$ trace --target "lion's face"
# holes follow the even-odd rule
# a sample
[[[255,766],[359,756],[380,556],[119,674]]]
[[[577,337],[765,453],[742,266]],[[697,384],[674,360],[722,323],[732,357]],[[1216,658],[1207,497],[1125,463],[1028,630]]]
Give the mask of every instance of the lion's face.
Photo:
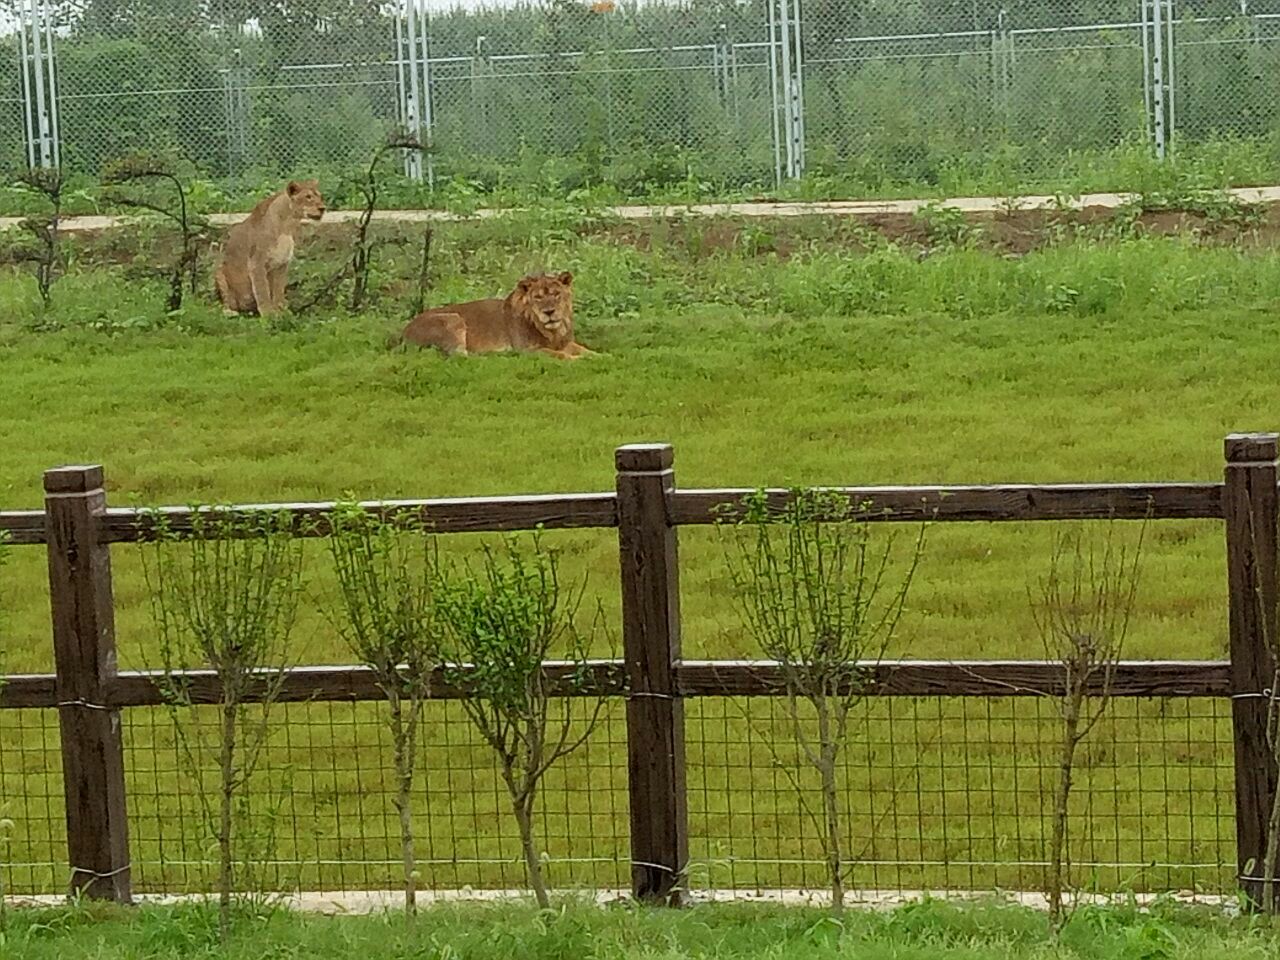
[[[573,332],[573,313],[572,274],[568,271],[557,274],[545,274],[524,277],[517,285],[516,293],[525,317],[548,340],[571,339]]]
[[[317,180],[306,180],[302,181],[291,181],[286,188],[295,213],[299,218],[316,221],[321,219],[325,211],[325,205]]]

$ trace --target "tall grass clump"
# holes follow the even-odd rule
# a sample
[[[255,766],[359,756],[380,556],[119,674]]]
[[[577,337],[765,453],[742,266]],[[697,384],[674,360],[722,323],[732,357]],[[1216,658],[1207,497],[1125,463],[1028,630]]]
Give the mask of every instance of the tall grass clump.
[[[585,743],[601,719],[606,703],[605,691],[594,686],[589,667],[590,634],[603,626],[598,615],[590,632],[581,631],[576,622],[587,583],[565,584],[562,580],[559,553],[545,546],[536,533],[525,547],[515,536],[505,539],[500,547],[485,546],[477,567],[468,566],[445,575],[437,602],[445,637],[446,678],[468,690],[460,702],[476,730],[495,753],[517,825],[529,884],[540,907],[551,904],[534,823],[541,783],[550,769]],[[564,689],[553,691],[542,665],[556,654],[568,667]],[[575,703],[585,704],[583,717],[575,717]]]
[[[161,512],[152,515],[154,537],[142,546],[143,569],[158,637],[161,692],[170,712],[181,755],[197,789],[207,827],[218,848],[219,927],[224,940],[229,936],[234,893],[251,868],[242,854],[240,824],[249,818],[254,803],[262,803],[265,795],[251,786],[266,749],[273,707],[279,699],[288,662],[288,640],[295,621],[301,590],[301,542],[294,537],[290,516],[284,513],[237,514],[221,508],[192,510],[190,533],[183,536]],[[217,690],[196,694],[189,673],[195,668],[212,671]],[[196,702],[211,702],[217,705],[218,721],[211,730],[199,722]],[[208,771],[211,757],[216,772],[211,791]]]
[[[922,525],[900,570],[892,564],[892,538],[881,545],[873,541],[870,524],[858,516],[848,497],[832,490],[802,489],[792,491],[784,506],[774,509],[763,490],[746,497],[739,507],[719,518],[732,597],[743,628],[765,657],[776,662],[781,673],[788,721],[795,743],[820,780],[821,810],[814,810],[785,758],[777,756],[774,738],[765,738],[779,765],[792,780],[805,814],[813,821],[821,841],[835,914],[844,910],[846,872],[852,864],[844,846],[839,761],[846,744],[851,712],[865,697],[874,681],[874,671],[894,638],[923,550],[925,529]]]
[[[387,703],[386,720],[392,741],[397,787],[394,802],[399,816],[405,909],[411,915],[416,909],[417,868],[412,810],[418,736],[433,677],[440,658],[440,630],[435,611],[439,564],[435,541],[418,513],[405,511],[383,518],[353,502],[338,502],[330,515],[332,527],[329,545],[338,591],[334,620],[337,631],[358,661],[370,670]]]

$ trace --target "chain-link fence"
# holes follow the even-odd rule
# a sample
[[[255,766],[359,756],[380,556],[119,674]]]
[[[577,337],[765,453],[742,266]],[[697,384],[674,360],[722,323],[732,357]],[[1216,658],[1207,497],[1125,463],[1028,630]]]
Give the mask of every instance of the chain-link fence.
[[[1069,157],[1100,155],[1125,147],[1162,152],[1225,142],[1246,143],[1263,162],[1280,168],[1280,110],[1273,90],[1280,71],[1280,0],[552,0],[458,5],[446,0],[0,0],[0,161],[53,164],[90,175],[121,154],[146,147],[180,154],[210,177],[262,179],[289,174],[328,175],[361,163],[387,131],[408,122],[434,147],[426,175],[463,176],[490,185],[515,182],[567,189],[605,182],[637,197],[691,179],[714,190],[764,188],[807,171],[869,187],[960,181],[962,171],[996,171],[1019,187],[1051,182]]]

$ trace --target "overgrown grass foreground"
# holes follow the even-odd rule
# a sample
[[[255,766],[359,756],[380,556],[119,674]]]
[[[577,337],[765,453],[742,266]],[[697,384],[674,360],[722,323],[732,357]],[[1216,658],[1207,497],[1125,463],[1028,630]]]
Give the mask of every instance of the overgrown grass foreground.
[[[215,911],[202,906],[148,907],[132,910],[91,906],[10,912],[0,943],[14,960],[201,960],[263,960],[267,958],[398,960],[566,960],[653,960],[763,958],[773,960],[855,958],[859,960],[1093,960],[1241,960],[1276,956],[1280,949],[1280,930],[1260,918],[1229,918],[1216,911],[1161,905],[1143,911],[1133,907],[1089,907],[1078,910],[1055,939],[1042,912],[992,903],[963,905],[927,900],[886,911],[856,911],[837,921],[817,910],[749,905],[701,906],[683,911],[658,911],[623,905],[605,908],[571,904],[540,912],[520,904],[436,906],[410,922],[398,913],[365,916],[327,917],[279,912],[238,918],[227,946],[220,946]]]

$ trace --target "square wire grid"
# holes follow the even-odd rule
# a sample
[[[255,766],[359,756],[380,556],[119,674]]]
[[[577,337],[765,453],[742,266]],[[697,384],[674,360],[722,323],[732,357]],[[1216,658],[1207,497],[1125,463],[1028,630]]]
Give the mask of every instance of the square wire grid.
[[[254,778],[249,807],[236,816],[246,854],[253,862],[236,885],[249,890],[331,892],[398,889],[402,885],[400,832],[392,748],[381,705],[372,703],[279,704],[271,711],[269,744]],[[526,885],[521,845],[507,790],[490,747],[479,738],[459,703],[447,701],[427,705],[420,731],[413,815],[420,890],[519,889]],[[182,721],[204,738],[193,767],[167,707],[126,710],[126,760],[135,887],[139,892],[183,893],[213,889],[217,846],[201,794],[213,805],[219,778],[210,747],[217,717],[212,708],[198,708]],[[628,883],[625,731],[620,701],[607,704],[599,724],[581,748],[548,772],[541,789],[536,828],[549,885],[558,889],[616,888]],[[587,701],[573,701],[574,731],[583,730]]]
[[[855,706],[837,773],[837,805],[849,890],[880,891],[1042,891],[1060,759],[1060,722],[1049,699],[1013,698],[884,698]],[[1233,762],[1229,703],[1209,699],[1147,700],[1117,699],[1077,753],[1068,820],[1071,887],[1099,891],[1229,893],[1234,886]],[[786,702],[778,697],[694,700],[687,709],[692,886],[719,890],[830,889],[818,829],[826,819],[818,775],[797,744]],[[798,713],[809,738],[814,732],[811,710]]]

